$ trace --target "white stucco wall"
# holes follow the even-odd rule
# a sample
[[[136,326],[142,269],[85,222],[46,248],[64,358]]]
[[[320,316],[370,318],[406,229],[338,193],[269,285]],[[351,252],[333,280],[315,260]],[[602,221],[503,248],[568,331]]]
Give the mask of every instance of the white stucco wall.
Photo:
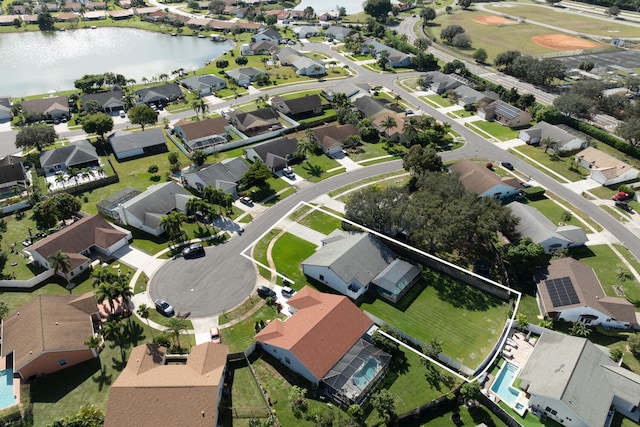
[[[307,367],[301,362],[300,362],[292,352],[283,348],[264,343],[260,343],[264,350],[266,352],[278,359],[283,365],[302,376],[309,381],[317,385],[321,379],[315,377]]]

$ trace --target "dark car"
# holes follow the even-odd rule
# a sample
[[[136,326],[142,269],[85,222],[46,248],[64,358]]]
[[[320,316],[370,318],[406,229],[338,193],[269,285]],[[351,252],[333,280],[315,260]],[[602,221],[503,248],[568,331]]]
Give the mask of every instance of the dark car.
[[[295,290],[288,286],[284,286],[282,289],[282,293],[283,297],[288,298],[292,297],[295,293]]]
[[[503,162],[501,163],[502,167],[503,167],[511,171],[515,170],[514,169],[513,165],[509,162]]]
[[[173,317],[175,314],[174,308],[169,304],[165,301],[161,299],[158,299],[154,301],[154,303],[157,311],[166,317]]]
[[[632,198],[631,194],[626,192],[619,192],[613,196],[612,199],[612,200],[617,201],[624,201],[628,200]]]
[[[253,202],[252,199],[246,196],[242,196],[244,197],[240,197],[239,200],[240,202],[248,206],[253,206]]]
[[[615,206],[627,212],[631,212],[633,211],[632,207],[628,205],[626,201],[616,201],[615,204]]]
[[[205,252],[202,244],[198,243],[194,243],[183,249],[182,253],[185,258],[200,256],[204,256]]]
[[[257,293],[260,297],[265,299],[269,297],[271,297],[274,299],[278,298],[277,297],[276,292],[272,289],[266,286],[259,286],[257,289]]]

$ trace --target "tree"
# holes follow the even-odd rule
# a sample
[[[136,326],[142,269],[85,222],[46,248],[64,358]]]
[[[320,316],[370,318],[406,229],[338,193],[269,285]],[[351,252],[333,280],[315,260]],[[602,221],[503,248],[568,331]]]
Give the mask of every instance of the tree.
[[[478,48],[480,49],[476,49],[472,55],[472,58],[478,63],[485,63],[488,57],[487,51],[483,48]]]
[[[57,250],[54,254],[51,254],[48,258],[49,263],[51,268],[57,273],[61,273],[66,279],[68,284],[70,283],[70,278],[68,277],[71,267],[71,263],[69,255],[65,254],[61,250]]]
[[[436,338],[432,338],[428,345],[423,349],[424,353],[428,356],[433,359],[437,359],[438,355],[442,352],[442,348],[443,342],[439,340]]]
[[[236,64],[241,65],[246,65],[248,62],[248,58],[245,56],[240,56],[235,59]]]
[[[426,7],[421,9],[420,13],[420,17],[423,19],[424,25],[426,25],[431,21],[435,20],[437,16],[436,10],[430,7]]]
[[[636,146],[640,145],[640,117],[629,117],[618,125],[616,131],[617,134],[631,145]]]
[[[315,142],[315,138],[312,132],[308,128],[308,132],[305,135],[305,137],[300,139],[297,144],[295,156],[302,159],[306,159],[309,152],[313,153],[316,148]]]
[[[267,181],[272,175],[271,171],[263,162],[258,159],[256,159],[249,169],[245,174],[242,179],[243,184],[247,188],[254,187],[252,186],[264,187]]]
[[[588,72],[589,72],[594,68],[595,64],[591,61],[581,61],[579,64],[578,69]]]
[[[505,255],[505,261],[515,270],[527,274],[539,261],[544,254],[545,253],[544,248],[541,244],[535,243],[528,237],[524,237],[515,244],[508,245]]]
[[[224,10],[226,6],[225,2],[221,0],[212,0],[208,5],[208,10],[209,10],[214,13],[220,14],[224,13]]]
[[[389,65],[390,62],[389,57],[390,55],[388,50],[382,50],[376,54],[377,58],[377,64],[382,70],[386,70]]]
[[[620,13],[620,9],[618,6],[612,5],[613,6],[608,7],[606,11],[607,16],[612,17],[617,17]]]
[[[397,123],[394,117],[390,115],[387,115],[382,121],[380,125],[384,129],[385,133],[387,133],[388,135],[389,130],[397,127]]]
[[[4,319],[7,315],[9,312],[9,308],[6,302],[2,301],[0,301],[0,320]]]
[[[45,7],[43,11],[39,13],[37,18],[39,30],[42,31],[51,31],[55,30],[54,22],[55,22],[53,17],[49,11]]]
[[[74,86],[78,89],[87,94],[95,93],[99,91],[105,82],[105,74],[85,74],[81,78],[74,81]]]
[[[558,96],[554,99],[553,104],[555,106],[561,111],[571,117],[586,119],[591,119],[595,111],[596,103],[595,101],[586,97],[585,96],[573,93],[569,93]]]
[[[365,413],[361,405],[357,404],[353,404],[348,407],[347,412],[348,415],[358,422],[361,422],[364,418]]]
[[[424,37],[418,37],[414,42],[414,46],[423,53],[426,53],[426,51],[429,47],[431,45],[431,41],[428,38]]]
[[[308,389],[293,385],[289,391],[288,396],[289,405],[296,418],[301,418],[302,414],[307,411],[308,405],[307,401],[305,398]]]
[[[140,125],[143,132],[146,125],[156,124],[158,120],[158,113],[150,107],[146,105],[142,104],[132,108],[128,111],[128,115],[131,123]]]
[[[142,303],[137,308],[136,312],[141,318],[146,320],[149,329],[152,335],[152,340],[154,340],[153,328],[151,327],[148,318],[149,320],[150,313],[150,309],[146,304]]]
[[[408,153],[403,158],[403,167],[405,170],[410,171],[417,175],[421,175],[425,172],[430,171],[435,172],[439,172],[443,170],[443,163],[441,158],[437,152],[433,147],[428,146],[424,148],[417,144],[410,147]]]
[[[88,348],[92,350],[96,350],[100,348],[101,344],[101,339],[96,336],[91,336],[88,341],[84,343]]]
[[[350,135],[345,138],[343,145],[346,148],[355,148],[361,145],[362,145],[362,141],[359,135]]]
[[[462,9],[466,10],[467,9],[471,6],[472,2],[471,0],[459,0],[458,3],[458,5],[460,5]]]
[[[570,330],[571,335],[582,337],[586,337],[590,335],[591,331],[585,324],[578,322],[574,322]]]
[[[413,56],[411,60],[412,66],[418,70],[434,69],[437,68],[437,59],[432,54],[425,51],[426,47],[420,50],[415,56]],[[421,40],[426,40],[425,38]]]
[[[516,320],[516,325],[519,329],[523,330],[527,328],[529,323],[528,320],[527,315],[523,313],[518,313],[515,320]]]
[[[53,144],[58,136],[52,126],[41,124],[33,124],[24,127],[17,133],[15,142],[16,148],[25,149],[35,148],[41,152],[45,147]]]
[[[481,388],[480,384],[476,381],[466,382],[460,389],[460,395],[464,400],[466,402],[472,400],[476,400],[480,398],[481,392]]]
[[[315,16],[315,12],[313,8],[314,7],[308,6],[303,10],[303,17],[308,20],[310,20],[314,18]]]
[[[640,333],[636,333],[628,336],[627,340],[627,344],[631,352],[636,358],[640,357]]]
[[[389,13],[392,9],[392,5],[390,0],[367,0],[364,6],[364,12],[379,21],[386,19]]]
[[[200,149],[196,149],[191,153],[190,158],[194,165],[199,166],[203,165],[207,159],[207,155],[204,151]]]
[[[180,226],[186,221],[186,217],[183,212],[174,211],[161,218],[160,225],[163,229],[169,236],[172,240],[176,240],[181,237],[184,233]]]
[[[498,68],[506,72],[511,66],[516,59],[521,56],[520,52],[516,50],[512,50],[510,51],[506,51],[501,53],[497,55],[494,61],[494,65]]]
[[[395,412],[396,410],[396,397],[387,390],[385,389],[380,389],[373,393],[370,398],[372,405],[377,412],[380,418],[381,418],[388,424],[392,424],[397,416]]]
[[[455,35],[451,41],[451,44],[456,47],[463,48],[470,48],[472,44],[472,42],[471,38],[468,34],[464,33],[460,33]]]
[[[622,349],[618,348],[615,348],[610,350],[610,355],[612,360],[617,363],[618,362],[621,360],[624,355],[624,353]]]
[[[186,322],[182,319],[175,317],[171,317],[173,318],[168,319],[168,326],[175,340],[175,344],[177,348],[181,348],[180,337],[181,333],[185,331],[186,326]]]
[[[82,122],[82,126],[83,130],[87,133],[94,133],[98,135],[100,139],[104,141],[104,135],[112,130],[114,125],[113,119],[110,115],[103,113],[99,112],[94,114],[89,115],[83,118]]]
[[[440,36],[443,40],[449,43],[451,43],[456,35],[459,34],[465,33],[465,29],[461,26],[456,24],[452,25],[450,25],[446,27],[441,31]]]
[[[617,270],[616,268],[616,273],[617,287],[620,287],[625,281],[633,279],[633,275],[632,275],[630,270],[625,267],[621,266],[618,266]]]
[[[154,164],[148,167],[147,172],[151,174],[155,177],[159,170],[159,166]]]

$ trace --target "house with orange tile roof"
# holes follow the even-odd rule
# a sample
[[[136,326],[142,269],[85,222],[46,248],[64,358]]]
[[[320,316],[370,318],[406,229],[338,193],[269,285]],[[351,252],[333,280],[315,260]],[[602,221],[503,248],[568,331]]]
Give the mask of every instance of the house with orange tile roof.
[[[88,268],[92,254],[101,257],[109,258],[114,252],[128,244],[131,237],[131,233],[115,227],[98,215],[88,215],[57,232],[52,234],[24,249],[31,258],[32,262],[48,269],[52,268],[48,257],[59,251],[69,256],[70,268],[66,275],[60,271],[56,272],[69,281]]]
[[[391,356],[376,347],[365,339],[373,326],[373,322],[352,302],[345,296],[323,293],[307,286],[294,295],[288,302],[294,314],[285,321],[277,319],[269,324],[256,335],[256,340],[264,352],[274,357],[287,368],[302,376],[312,383],[321,387],[322,391],[333,399],[345,404],[360,403],[375,384],[384,376]]]
[[[52,373],[97,357],[99,356],[95,349],[89,349],[85,343],[93,336],[98,336],[99,315],[94,292],[80,295],[39,295],[2,320],[2,345],[0,349],[0,357],[9,358],[15,372],[25,379]]]
[[[218,407],[222,394],[227,364],[228,346],[209,342],[192,347],[185,361],[167,359],[166,348],[151,344],[139,345],[132,350],[126,366],[111,388],[108,401],[104,427],[118,427],[130,425],[151,426],[168,425],[172,426],[209,427],[218,425]]]

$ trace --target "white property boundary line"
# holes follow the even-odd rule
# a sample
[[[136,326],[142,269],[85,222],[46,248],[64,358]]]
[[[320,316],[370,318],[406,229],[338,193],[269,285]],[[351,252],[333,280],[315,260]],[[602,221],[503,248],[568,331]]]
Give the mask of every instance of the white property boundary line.
[[[407,345],[395,338],[381,331],[385,336],[458,377],[468,382],[474,381],[486,371],[488,367],[492,365],[499,354],[497,350],[504,345],[508,336],[506,332],[514,322],[522,297],[522,293],[516,290],[489,279],[425,252],[347,219],[325,210],[318,206],[302,201],[292,208],[279,220],[271,227],[247,246],[240,254],[252,262],[266,269],[284,280],[294,283],[296,282],[281,274],[253,258],[248,252],[268,233],[284,220],[288,218],[293,212],[304,206],[308,207],[345,222],[355,227],[359,228],[380,238],[416,252],[421,255],[487,283],[504,290],[516,296],[516,300],[512,315],[506,323],[499,340],[494,347],[494,354],[490,361],[482,371],[474,379],[469,379],[454,371],[440,362],[435,360]]]

